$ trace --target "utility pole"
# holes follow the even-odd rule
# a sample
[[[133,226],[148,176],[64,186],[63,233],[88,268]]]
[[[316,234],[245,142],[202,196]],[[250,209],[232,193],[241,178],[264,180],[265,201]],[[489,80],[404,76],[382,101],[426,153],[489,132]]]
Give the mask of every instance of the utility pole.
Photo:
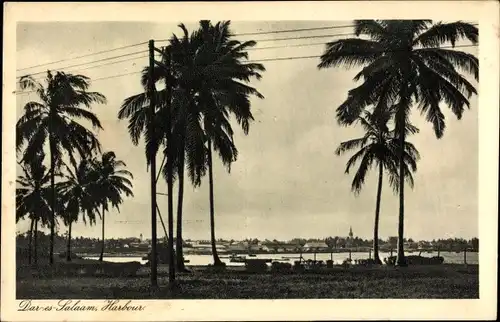
[[[169,47],[164,48],[165,65],[168,77],[166,79],[166,91],[167,125],[166,123],[167,131],[167,158],[166,162],[167,170],[167,178],[168,210],[168,237],[169,259],[169,283],[172,288],[175,282],[174,246],[173,235],[174,237],[173,228],[173,179],[172,181],[173,173],[173,149],[172,112],[171,99],[172,101],[171,64],[171,53]]]
[[[156,152],[155,150],[156,144],[153,143],[149,152],[150,161],[151,187],[151,225],[152,233],[151,256],[150,262],[151,268],[151,285],[152,289],[156,289],[158,287],[157,278],[157,238],[156,217],[157,213],[156,194]],[[156,142],[155,129],[155,121],[154,123],[155,115],[155,87],[153,75],[154,66],[155,62],[154,57],[154,40],[149,40],[149,85],[148,92],[149,90],[150,109],[149,128],[153,142]]]

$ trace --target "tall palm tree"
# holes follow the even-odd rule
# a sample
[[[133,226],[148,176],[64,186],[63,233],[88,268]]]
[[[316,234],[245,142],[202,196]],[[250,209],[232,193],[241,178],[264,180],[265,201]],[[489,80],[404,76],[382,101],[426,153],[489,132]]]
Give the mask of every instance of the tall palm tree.
[[[111,151],[102,154],[101,159],[95,158],[92,161],[93,179],[91,183],[93,194],[98,198],[101,205],[102,228],[101,251],[99,261],[103,260],[105,244],[105,214],[108,210],[108,203],[119,212],[119,206],[123,201],[122,194],[129,196],[133,196],[132,187],[132,182],[130,181],[133,177],[132,173],[127,170],[123,169],[127,165],[122,161],[117,159],[115,153]]]
[[[167,107],[167,93],[165,89],[154,92],[156,105],[155,112],[155,132],[156,142],[153,141],[148,125],[150,117],[150,99],[148,91],[149,85],[149,72],[148,67],[144,67],[142,74],[141,83],[145,92],[131,96],[124,100],[118,114],[118,119],[128,119],[129,123],[128,128],[130,136],[134,145],[138,145],[141,138],[144,136],[146,157],[148,167],[150,163],[150,152],[152,148],[155,155],[163,145],[163,154],[164,156],[162,164],[164,177],[167,181],[167,167],[163,167],[167,156],[167,134],[166,121],[169,116]],[[180,143],[185,142],[179,123],[185,124],[179,117],[184,109],[183,107],[185,95],[179,93],[179,89],[174,85],[176,81],[174,76],[167,73],[161,68],[156,65],[153,75],[155,85],[163,79],[171,88],[172,96],[171,100],[173,119],[172,129],[175,139],[171,147],[175,150],[172,155],[174,182],[176,178],[176,173],[179,177],[179,198],[182,199],[184,167],[179,168],[179,158],[184,163],[184,155],[181,155]],[[181,251],[181,260],[176,261],[181,271],[185,269]],[[182,211],[182,201],[178,205],[178,209],[181,214]],[[182,218],[178,218],[177,222],[182,224]],[[180,248],[177,248],[177,254]],[[178,231],[178,235],[182,233]]]
[[[73,165],[73,169],[67,166],[66,169],[65,181],[59,182],[61,195],[64,205],[64,213],[62,216],[64,224],[68,227],[67,248],[66,257],[67,261],[71,261],[71,240],[72,224],[78,221],[81,215],[82,220],[86,224],[88,220],[91,225],[96,223],[96,213],[98,213],[101,202],[101,195],[95,190],[96,182],[95,170],[92,166],[91,160],[87,159],[82,159],[77,165]]]
[[[182,249],[182,209],[184,174],[185,167],[193,185],[198,186],[207,170],[211,171],[211,161],[212,145],[222,158],[227,168],[236,159],[237,151],[232,138],[233,132],[229,120],[229,113],[234,115],[247,135],[251,119],[249,96],[264,97],[254,89],[243,82],[247,82],[253,77],[260,79],[259,71],[264,71],[262,64],[245,63],[241,62],[248,57],[246,49],[256,44],[252,41],[242,43],[230,39],[229,22],[223,22],[213,26],[207,21],[200,21],[200,28],[190,34],[183,24],[179,24],[184,34],[180,39],[175,35],[170,39],[171,65],[171,75],[158,67],[154,71],[154,81],[163,80],[171,86],[172,90],[173,129],[175,141],[173,145],[174,152],[174,171],[178,177],[179,188],[177,222],[177,263],[183,270]],[[129,118],[129,132],[134,143],[138,141],[143,132],[146,139],[146,146],[153,145],[157,150],[159,143],[151,142],[147,127],[149,99],[146,92],[126,99],[119,112],[119,118]],[[215,264],[221,264],[215,248],[214,210],[213,193],[213,176],[209,174],[210,188],[210,209],[212,246]],[[160,89],[157,93],[158,110],[157,115],[158,129],[163,134],[162,141],[166,140],[166,129],[161,127],[166,116],[162,115],[166,101],[165,91]],[[143,71],[142,84],[144,88],[148,87],[147,69]]]
[[[393,111],[389,109],[376,109],[375,112],[365,110],[362,115],[358,117],[357,123],[361,125],[365,133],[363,137],[350,140],[341,143],[336,151],[336,155],[341,155],[351,150],[357,150],[348,161],[345,172],[348,174],[352,167],[360,160],[360,165],[353,179],[351,189],[355,194],[359,194],[365,181],[366,175],[369,169],[375,164],[378,168],[378,184],[376,200],[373,245],[375,263],[382,264],[379,255],[378,239],[380,209],[383,177],[384,169],[389,177],[390,184],[396,192],[399,187],[398,158],[398,143],[393,131],[390,131],[388,124],[392,116]],[[416,171],[416,163],[419,158],[419,154],[415,147],[411,143],[406,141],[404,146],[405,154],[404,161],[405,173],[405,177],[412,188],[414,183],[411,171]],[[407,123],[407,134],[413,134],[418,132],[418,129]]]
[[[27,217],[31,220],[29,233],[28,260],[31,265],[33,256],[35,265],[38,260],[37,251],[38,247],[37,242],[38,225],[40,222],[42,226],[49,226],[51,209],[50,200],[50,174],[46,167],[42,164],[44,156],[43,153],[36,153],[33,158],[24,162],[19,164],[23,172],[23,175],[18,176],[16,182],[18,185],[16,188],[16,222]],[[32,257],[32,247],[35,251]]]
[[[223,21],[213,25],[207,20],[200,22],[200,32],[204,43],[199,52],[201,65],[205,67],[197,79],[199,83],[197,87],[197,98],[201,111],[206,142],[207,163],[209,179],[210,218],[212,251],[214,259],[214,265],[222,265],[216,250],[214,197],[213,180],[213,170],[212,149],[217,152],[226,168],[230,171],[231,163],[236,161],[238,153],[233,138],[233,131],[230,121],[230,115],[234,116],[237,122],[242,128],[246,135],[249,131],[249,126],[253,118],[251,111],[250,97],[265,98],[256,89],[246,84],[253,78],[261,80],[261,73],[266,70],[262,64],[252,63],[247,62],[248,58],[248,49],[256,45],[255,41],[240,42],[234,39],[230,27],[230,21]]]
[[[397,105],[395,116],[395,128],[399,141],[399,172],[401,177],[404,173],[403,150],[405,139],[405,125],[408,120],[411,108],[415,105],[433,125],[436,137],[442,138],[445,127],[444,115],[439,105],[443,101],[460,120],[466,107],[470,107],[469,98],[477,93],[475,88],[460,72],[471,74],[478,80],[479,69],[478,60],[474,55],[441,46],[450,43],[453,48],[458,40],[465,39],[476,45],[478,41],[478,28],[472,24],[459,21],[450,23],[434,23],[430,20],[355,20],[355,36],[366,35],[369,39],[354,38],[337,40],[327,44],[318,67],[323,68],[339,66],[365,66],[356,76],[355,80],[364,79],[363,84],[350,91],[347,99],[337,110],[337,118],[344,123],[351,124],[357,119],[364,107],[381,100],[387,101],[387,106]],[[407,265],[403,250],[404,228],[404,180],[399,181],[399,200],[398,249],[397,264],[402,267]]]
[[[95,114],[90,111],[92,103],[105,103],[106,99],[101,93],[87,91],[90,85],[89,78],[82,75],[75,75],[58,72],[54,75],[49,70],[45,79],[45,86],[30,76],[25,76],[20,79],[21,88],[33,90],[37,95],[39,100],[28,102],[24,108],[24,114],[18,121],[16,125],[16,148],[19,153],[25,145],[21,160],[29,160],[37,153],[42,150],[47,141],[49,145],[51,181],[51,204],[50,263],[53,264],[53,254],[56,217],[55,209],[56,197],[55,181],[56,165],[62,159],[65,151],[72,164],[76,164],[74,156],[76,150],[82,159],[94,150],[100,150],[100,145],[93,132],[76,121],[81,120],[90,122],[94,129],[103,129]]]

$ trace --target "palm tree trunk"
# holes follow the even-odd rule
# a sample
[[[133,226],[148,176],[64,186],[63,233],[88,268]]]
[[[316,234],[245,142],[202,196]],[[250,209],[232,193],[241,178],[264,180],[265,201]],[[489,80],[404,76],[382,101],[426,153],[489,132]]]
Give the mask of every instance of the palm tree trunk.
[[[179,272],[186,271],[184,263],[182,243],[182,223],[183,201],[183,197],[184,175],[184,157],[185,159],[184,150],[184,142],[180,142],[181,150],[179,154],[179,165],[178,169],[179,183],[177,212],[176,243],[176,265]]]
[[[373,244],[374,256],[374,262],[377,264],[382,264],[379,255],[378,239],[379,223],[380,208],[383,177],[383,166],[381,162],[379,164],[379,179],[377,192],[376,207],[375,213],[374,234]]]
[[[66,257],[66,259],[68,262],[71,261],[71,232],[72,224],[70,221],[68,228],[67,246]]]
[[[212,252],[214,260],[214,266],[219,266],[224,265],[218,256],[216,248],[215,230],[214,211],[214,203],[213,180],[213,169],[212,160],[211,141],[212,140],[208,139],[208,158],[209,180],[209,188],[210,210],[210,218],[211,240]]]
[[[35,220],[33,219],[31,219],[30,230],[29,234],[28,251],[28,263],[31,264],[32,262],[32,246],[33,236],[34,224]]]
[[[34,250],[34,264],[36,265],[38,261],[38,219],[35,220],[34,235],[34,246],[33,244]]]
[[[99,259],[99,261],[103,261],[103,257],[105,245],[104,241],[105,239],[105,208],[103,204],[102,209],[102,234],[101,247],[101,251]]]
[[[407,85],[404,83],[401,93],[401,97],[400,104],[397,116],[397,121],[399,124],[399,150],[398,148],[399,156],[399,212],[397,253],[396,264],[398,266],[407,266],[407,264],[404,252],[404,182],[405,178],[404,165],[404,150],[406,119],[405,111],[408,103],[407,94]]]
[[[55,189],[55,164],[54,155],[55,149],[53,136],[52,129],[52,120],[53,119],[49,120],[50,128],[49,138],[50,152],[50,164],[51,198],[51,206],[50,229],[50,242],[49,261],[51,265],[54,263],[54,247],[55,225],[55,206],[56,202]]]

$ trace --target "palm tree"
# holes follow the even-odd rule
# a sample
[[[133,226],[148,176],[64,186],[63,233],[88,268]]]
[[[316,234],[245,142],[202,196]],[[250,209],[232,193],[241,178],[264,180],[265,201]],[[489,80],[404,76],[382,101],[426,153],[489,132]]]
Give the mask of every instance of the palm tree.
[[[94,158],[92,161],[93,173],[94,177],[91,184],[92,186],[93,194],[100,199],[102,220],[102,228],[101,251],[99,261],[103,260],[105,244],[105,214],[108,209],[109,202],[119,213],[119,205],[123,202],[122,195],[133,196],[132,187],[132,182],[129,180],[133,178],[133,176],[129,171],[121,168],[122,167],[126,167],[126,165],[123,161],[116,159],[115,153],[111,151],[102,154],[101,159]]]
[[[209,178],[210,218],[212,251],[214,259],[214,265],[222,265],[216,250],[215,221],[212,149],[218,153],[225,167],[230,171],[231,163],[236,161],[238,153],[233,138],[233,131],[229,118],[231,114],[235,116],[236,120],[247,136],[249,130],[249,126],[253,118],[250,108],[250,97],[255,96],[262,99],[264,98],[256,89],[245,84],[253,78],[259,80],[261,76],[260,72],[265,71],[264,65],[255,63],[248,63],[248,54],[247,49],[256,45],[256,41],[247,41],[242,43],[234,39],[230,27],[230,21],[219,22],[213,26],[209,21],[200,21],[200,32],[203,39],[203,44],[199,54],[205,67],[197,79],[199,83],[197,100],[201,110],[206,142],[207,163]]]
[[[48,70],[44,86],[31,76],[25,76],[20,79],[21,88],[33,90],[37,94],[39,101],[32,101],[27,103],[24,108],[24,114],[18,121],[16,125],[16,148],[18,152],[26,145],[21,161],[32,159],[36,153],[42,150],[48,138],[50,159],[51,203],[50,263],[53,264],[53,254],[56,217],[55,209],[56,197],[55,178],[56,166],[66,152],[72,164],[76,164],[74,157],[75,149],[82,159],[91,153],[91,151],[100,149],[100,145],[94,134],[88,129],[76,121],[78,119],[90,122],[94,129],[103,129],[97,117],[89,110],[92,103],[105,103],[106,99],[102,94],[88,91],[90,83],[88,78],[82,75],[75,75],[58,72],[54,75]]]
[[[390,184],[396,192],[399,186],[398,159],[398,145],[397,138],[394,137],[394,131],[390,131],[388,125],[393,113],[392,109],[376,109],[378,113],[365,110],[362,115],[358,117],[357,123],[361,125],[365,132],[363,137],[350,140],[341,143],[336,151],[336,155],[341,155],[351,150],[357,150],[348,161],[345,173],[348,174],[352,167],[360,160],[360,165],[354,177],[351,188],[355,194],[359,194],[365,181],[366,175],[369,169],[375,164],[378,166],[378,184],[376,201],[374,231],[373,246],[375,263],[382,264],[379,255],[378,239],[380,207],[381,199],[383,175],[385,170],[389,177]],[[404,146],[405,152],[404,162],[405,172],[405,177],[412,188],[414,186],[413,178],[411,172],[416,170],[416,163],[419,158],[419,154],[415,147],[411,143],[406,141]],[[407,134],[413,134],[418,132],[418,129],[407,123]]]
[[[97,223],[95,213],[99,211],[99,207],[102,199],[101,195],[95,190],[96,182],[95,170],[92,166],[91,160],[87,159],[82,159],[77,165],[73,165],[73,170],[69,167],[65,167],[68,174],[65,175],[66,181],[59,182],[61,195],[64,205],[65,212],[62,216],[64,223],[68,227],[67,248],[66,256],[67,261],[71,261],[71,240],[72,224],[78,221],[80,214],[85,225],[89,219],[90,225]]]
[[[209,170],[210,192],[210,209],[212,245],[215,264],[221,264],[215,248],[214,210],[213,193],[213,175],[210,175],[212,146],[219,153],[227,167],[236,159],[237,151],[232,138],[233,132],[228,119],[230,113],[234,114],[247,135],[250,122],[253,118],[250,112],[249,96],[254,95],[262,99],[262,95],[253,88],[242,83],[248,81],[253,77],[260,79],[259,71],[264,71],[262,64],[244,63],[240,61],[247,58],[246,48],[256,45],[253,41],[242,43],[230,39],[229,22],[223,22],[213,26],[207,21],[201,21],[199,29],[190,34],[183,24],[179,25],[183,32],[183,37],[179,38],[175,35],[171,38],[169,47],[171,55],[171,76],[159,67],[154,70],[154,81],[163,80],[171,86],[173,119],[172,126],[175,140],[173,146],[175,151],[172,162],[179,181],[176,248],[177,252],[177,264],[181,270],[184,269],[182,255],[182,213],[184,174],[185,166],[193,186],[200,185],[202,176]],[[146,126],[148,118],[149,97],[146,92],[126,99],[119,112],[119,119],[129,118],[129,132],[134,143],[138,143],[140,136],[144,133],[147,147],[151,145],[157,150],[159,143],[152,143]],[[162,126],[166,117],[163,108],[166,104],[165,90],[157,91],[158,110],[156,116],[157,128],[162,134],[161,139],[166,142],[166,130]],[[142,86],[148,88],[147,69],[143,69]]]
[[[37,242],[38,225],[40,221],[42,226],[49,226],[51,209],[50,200],[50,187],[48,184],[50,180],[50,174],[42,163],[44,157],[43,153],[36,153],[34,158],[23,163],[19,163],[24,175],[18,176],[16,183],[19,185],[16,188],[16,222],[27,217],[31,220],[29,235],[28,258],[30,265],[33,257],[35,265],[38,260],[37,251],[38,247]],[[34,256],[32,256],[32,248],[34,248]]]
[[[370,39],[351,38],[338,40],[328,43],[318,68],[325,68],[343,65],[347,67],[365,66],[356,76],[354,80],[364,79],[363,84],[350,91],[347,100],[337,108],[337,117],[343,124],[352,124],[361,113],[364,107],[381,100],[385,101],[387,106],[396,105],[395,122],[395,129],[399,142],[399,172],[401,177],[404,173],[403,148],[405,140],[405,125],[408,121],[411,107],[415,104],[432,124],[437,138],[442,138],[445,127],[444,115],[439,105],[442,101],[447,104],[458,119],[462,117],[465,107],[470,107],[469,98],[477,93],[475,88],[460,72],[471,74],[478,80],[478,60],[474,55],[441,46],[450,43],[453,48],[459,39],[467,39],[475,46],[478,42],[478,29],[474,25],[460,21],[451,23],[434,23],[430,20],[361,20],[355,22],[355,36],[365,35]],[[397,264],[402,267],[407,265],[403,250],[404,226],[404,180],[399,180],[399,200],[398,251]]]

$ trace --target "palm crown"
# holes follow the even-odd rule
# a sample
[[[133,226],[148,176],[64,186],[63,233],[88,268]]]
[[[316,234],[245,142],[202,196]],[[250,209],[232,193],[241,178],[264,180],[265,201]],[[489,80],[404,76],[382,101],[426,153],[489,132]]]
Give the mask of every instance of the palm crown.
[[[30,101],[24,106],[25,114],[17,121],[16,134],[16,147],[19,151],[27,141],[27,145],[23,155],[23,159],[29,159],[41,149],[49,135],[53,145],[53,157],[57,160],[62,159],[63,149],[67,152],[72,162],[76,163],[72,153],[76,150],[82,158],[101,146],[93,133],[84,126],[78,123],[75,119],[80,119],[90,122],[94,128],[103,129],[97,117],[89,109],[93,103],[106,103],[105,97],[98,92],[89,92],[89,80],[86,76],[67,74],[58,71],[54,76],[49,70],[47,74],[45,87],[31,76],[22,77],[20,83],[22,88],[34,90],[41,101]]]
[[[348,160],[345,172],[349,173],[352,167],[360,160],[360,165],[353,179],[352,185],[352,189],[355,193],[359,193],[364,183],[368,171],[374,163],[381,165],[387,172],[391,186],[396,193],[399,187],[398,160],[398,143],[394,131],[389,130],[389,123],[394,111],[389,109],[374,111],[364,110],[357,120],[356,123],[361,125],[365,133],[363,137],[350,140],[341,143],[336,151],[336,155],[341,155],[351,150],[359,149]],[[418,152],[412,143],[406,141],[404,147],[404,159],[405,179],[412,188],[414,182],[412,173],[417,170],[417,162],[420,157]],[[407,123],[407,134],[414,134],[418,132],[417,128]]]
[[[361,20],[355,22],[355,34],[369,37],[369,39],[344,39],[328,43],[325,53],[321,57],[319,68],[342,65],[349,67],[365,66],[356,76],[355,80],[364,79],[364,83],[350,91],[346,100],[337,110],[338,119],[342,122],[350,124],[359,116],[363,108],[382,100],[389,106],[403,100],[408,102],[401,110],[406,112],[413,100],[421,111],[432,124],[437,138],[442,137],[445,128],[444,116],[439,106],[440,102],[445,102],[457,117],[461,119],[465,106],[469,107],[469,98],[477,92],[473,85],[459,73],[460,71],[472,74],[478,80],[478,60],[474,55],[451,49],[438,47],[449,41],[453,47],[457,41],[464,38],[477,45],[478,39],[478,29],[470,23],[461,22],[432,24],[431,20]],[[396,132],[402,125],[396,122]]]
[[[67,225],[77,221],[81,213],[82,215],[83,222],[86,223],[88,218],[91,225],[96,223],[96,213],[98,209],[100,195],[93,189],[95,181],[95,177],[92,165],[89,159],[82,159],[73,169],[66,167],[67,174],[65,176],[66,180],[60,183],[60,189],[62,197],[65,202],[65,213],[61,214],[65,224]]]
[[[44,157],[43,153],[37,153],[33,159],[19,164],[22,170],[23,175],[18,176],[16,182],[18,186],[16,188],[16,222],[28,215],[32,220],[41,220],[42,225],[48,225],[50,222],[51,207],[50,202],[50,174],[46,167],[42,162]]]
[[[95,158],[91,160],[92,168],[92,174],[94,178],[92,182],[93,195],[100,197],[97,202],[103,206],[106,211],[108,210],[108,202],[113,207],[119,211],[119,206],[123,201],[122,194],[129,196],[133,196],[132,187],[132,182],[129,180],[133,178],[132,173],[127,170],[121,168],[127,165],[122,161],[117,159],[115,153],[111,151],[102,154],[101,160]]]

